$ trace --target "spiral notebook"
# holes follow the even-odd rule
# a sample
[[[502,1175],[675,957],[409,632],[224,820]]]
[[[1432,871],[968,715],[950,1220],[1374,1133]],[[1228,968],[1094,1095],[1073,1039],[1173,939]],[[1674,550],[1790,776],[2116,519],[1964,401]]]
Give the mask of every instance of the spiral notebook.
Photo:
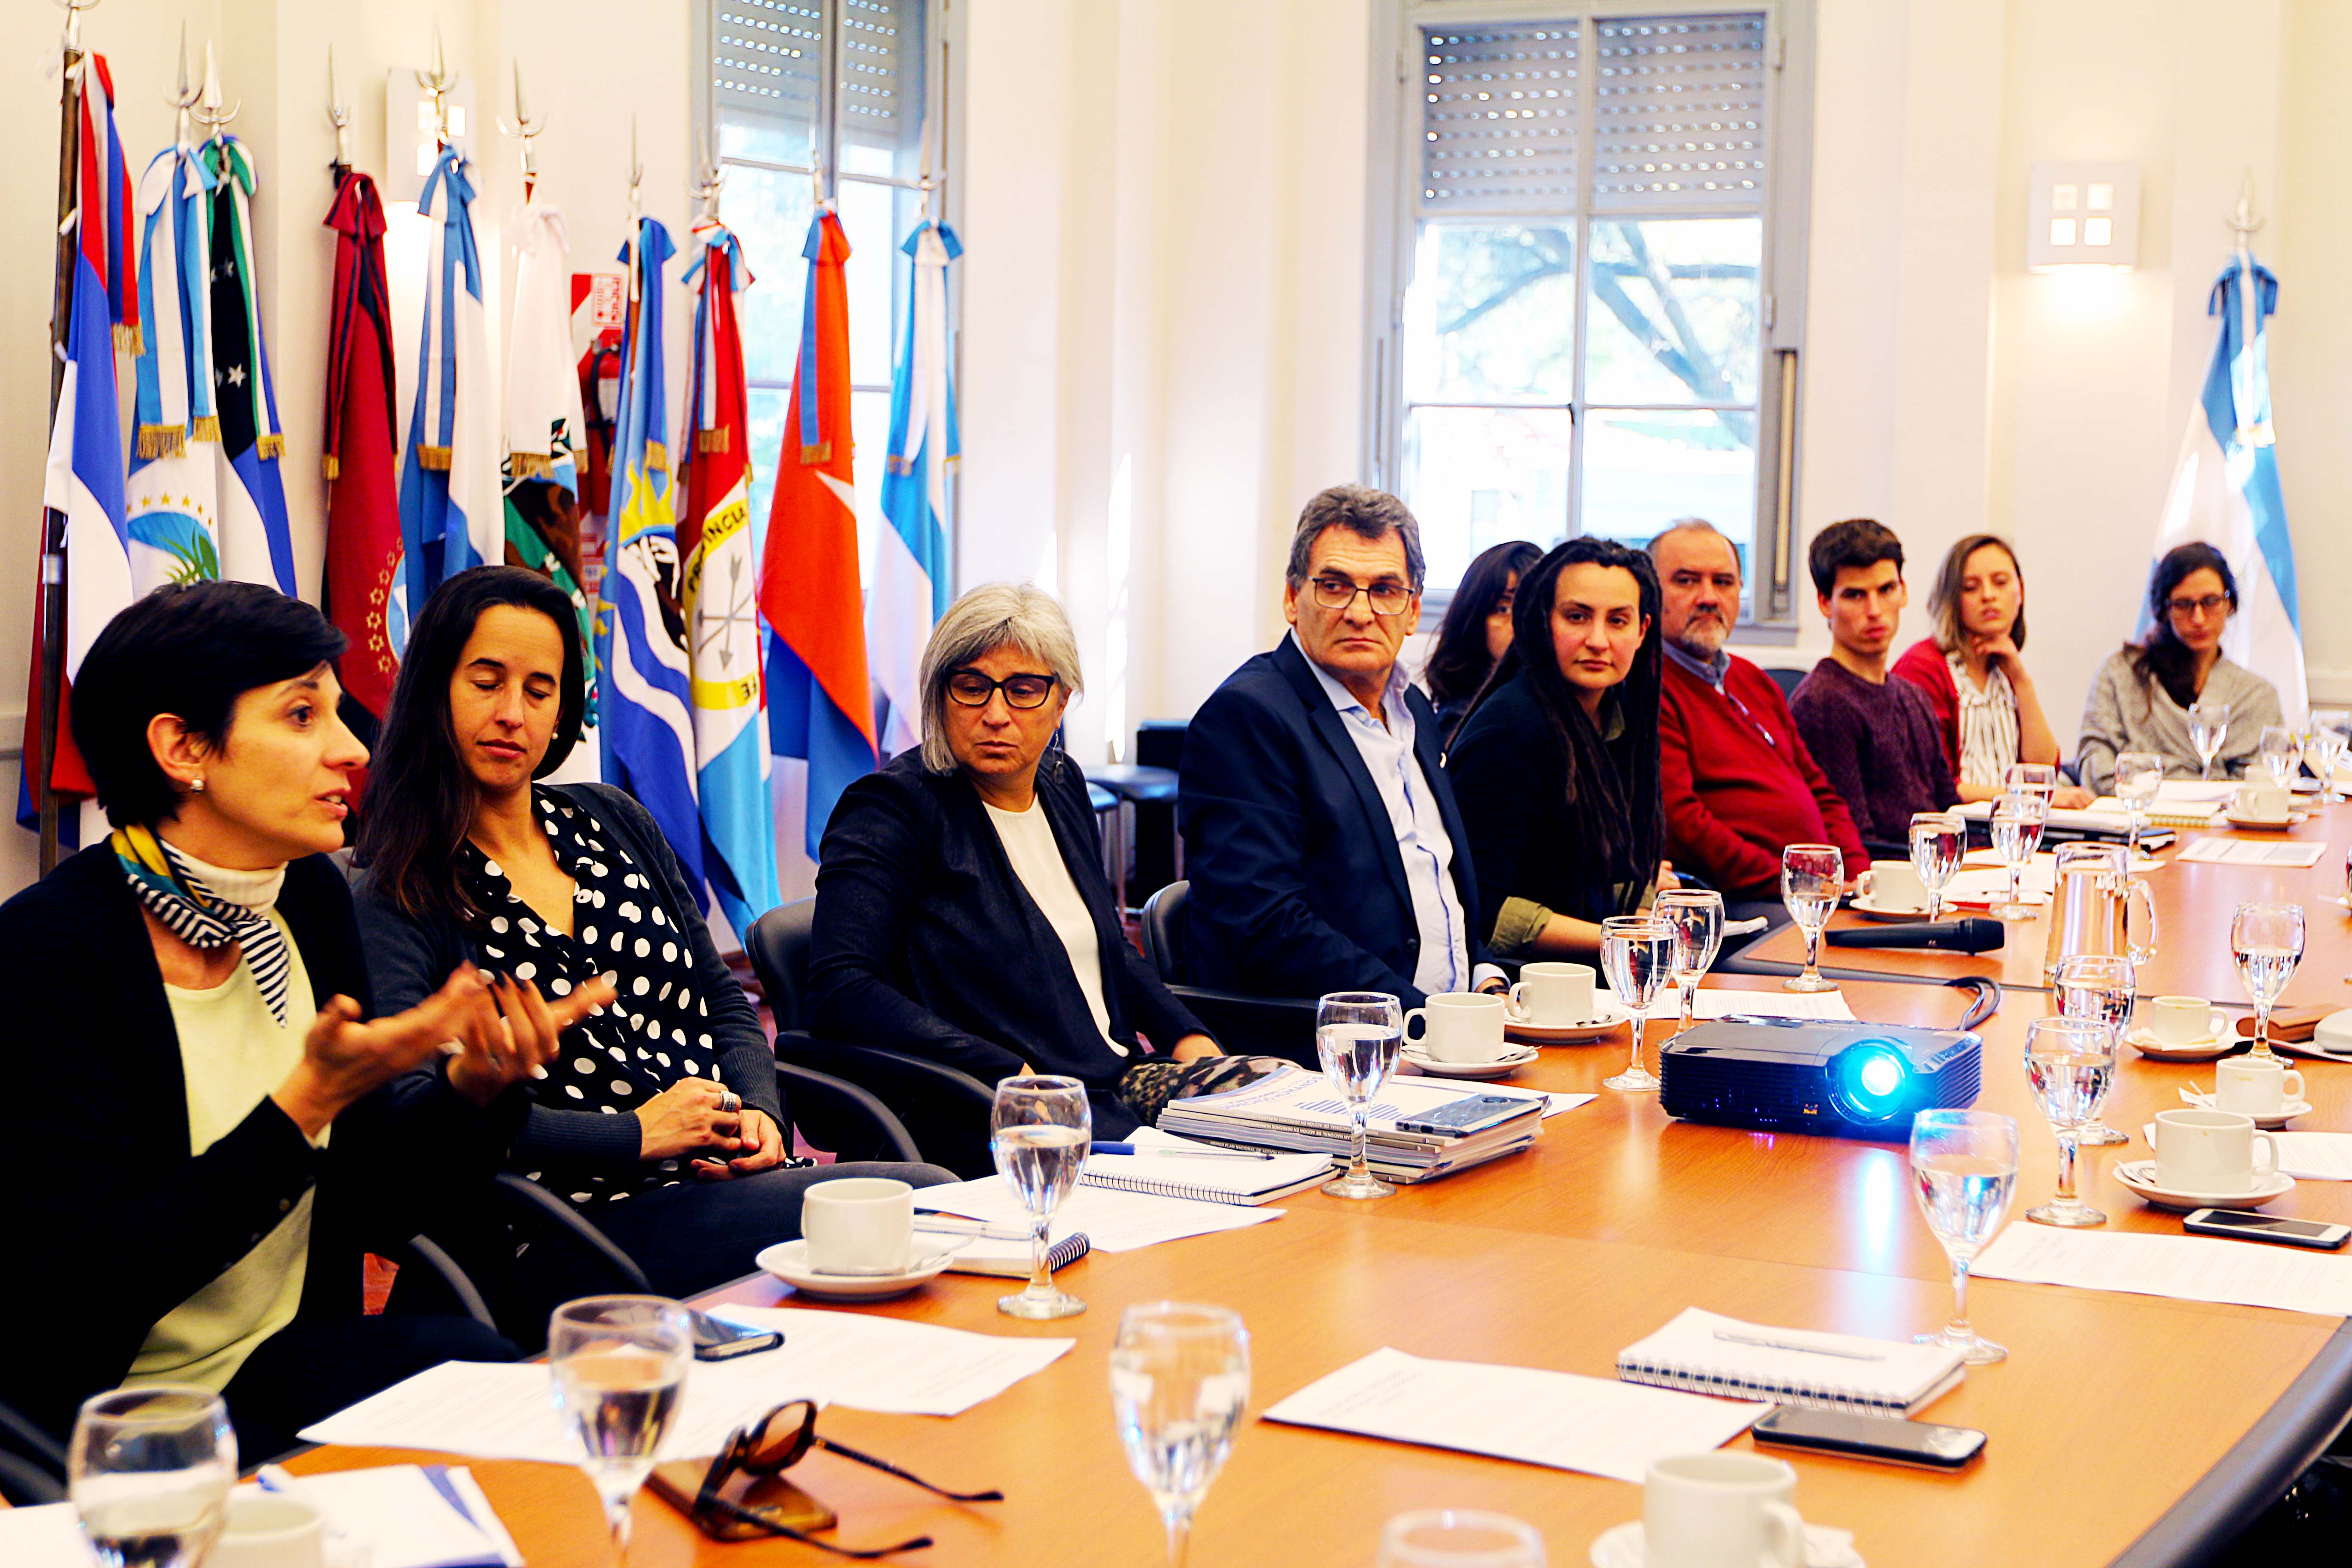
[[[1964,1376],[1963,1352],[1959,1349],[1755,1324],[1690,1308],[1649,1336],[1621,1351],[1616,1361],[1618,1379],[1689,1392],[1895,1417],[1911,1416],[1958,1384]]]
[[[1091,1154],[1080,1180],[1087,1185],[1205,1202],[1256,1205],[1301,1192],[1329,1179],[1332,1159],[1322,1153],[1286,1153],[1260,1158],[1254,1152],[1225,1149],[1213,1143],[1179,1138],[1149,1127],[1137,1129],[1128,1140],[1137,1151],[1133,1155]]]

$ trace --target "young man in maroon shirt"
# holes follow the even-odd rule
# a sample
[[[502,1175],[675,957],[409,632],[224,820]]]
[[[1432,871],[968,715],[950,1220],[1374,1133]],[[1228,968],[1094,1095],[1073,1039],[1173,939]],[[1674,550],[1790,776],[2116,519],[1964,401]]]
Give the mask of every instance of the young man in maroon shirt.
[[[1778,901],[1780,854],[1790,843],[1832,843],[1842,848],[1849,879],[1869,863],[1853,817],[1807,750],[1778,685],[1756,665],[1725,653],[1741,598],[1741,563],[1730,542],[1709,523],[1690,518],[1675,523],[1649,544],[1661,584],[1665,659],[1660,712],[1661,784],[1671,858],[1677,866],[1704,877],[1731,899]]]

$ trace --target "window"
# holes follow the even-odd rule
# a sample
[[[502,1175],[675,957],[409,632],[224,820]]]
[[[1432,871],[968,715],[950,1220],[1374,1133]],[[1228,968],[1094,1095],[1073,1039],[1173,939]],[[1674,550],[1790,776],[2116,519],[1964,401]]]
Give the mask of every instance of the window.
[[[1805,82],[1791,90],[1783,36],[1808,16],[1801,0],[1711,5],[1400,0],[1395,113],[1374,134],[1392,155],[1375,159],[1370,430],[1375,480],[1400,492],[1422,520],[1433,590],[1447,593],[1479,551],[1511,538],[1549,543],[1576,531],[1643,542],[1678,516],[1704,515],[1734,539],[1748,563],[1750,621],[1787,621],[1794,452],[1789,439],[1801,315]]]
[[[887,442],[894,348],[907,311],[910,263],[898,248],[923,214],[922,177],[934,170],[943,139],[929,108],[944,97],[944,53],[933,0],[708,0],[709,112],[726,179],[720,215],[740,235],[755,281],[738,301],[750,394],[754,519],[766,521],[799,345],[808,270],[803,255],[819,178],[831,193],[852,252],[847,269],[856,481],[866,576]],[[946,177],[942,170],[934,178],[933,212],[946,214]],[[950,284],[950,311],[960,292]]]

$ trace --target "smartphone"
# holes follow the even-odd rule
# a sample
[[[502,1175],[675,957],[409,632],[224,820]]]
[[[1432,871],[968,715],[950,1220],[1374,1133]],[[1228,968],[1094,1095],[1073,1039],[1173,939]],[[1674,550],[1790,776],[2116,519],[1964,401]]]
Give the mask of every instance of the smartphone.
[[[775,1348],[783,1343],[783,1336],[780,1331],[759,1329],[732,1323],[697,1310],[690,1311],[696,1360],[709,1362],[723,1361]]]
[[[1400,1131],[1461,1137],[1494,1127],[1541,1107],[1542,1101],[1530,1099],[1482,1094],[1465,1096],[1422,1114],[1401,1116],[1395,1124]]]
[[[1903,1419],[1858,1415],[1793,1405],[1780,1405],[1755,1425],[1751,1433],[1757,1445],[1814,1450],[1879,1461],[1948,1471],[1961,1468],[1983,1449],[1987,1436],[1980,1431]]]
[[[2192,1234],[2264,1241],[2325,1250],[2342,1249],[2352,1237],[2352,1226],[2266,1215],[2259,1213],[2210,1207],[2192,1210],[2184,1218],[2184,1229]]]

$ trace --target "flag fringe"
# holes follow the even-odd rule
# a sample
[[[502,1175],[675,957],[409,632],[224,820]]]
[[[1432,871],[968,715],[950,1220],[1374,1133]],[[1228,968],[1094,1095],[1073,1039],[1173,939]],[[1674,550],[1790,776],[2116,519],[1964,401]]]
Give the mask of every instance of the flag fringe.
[[[832,457],[832,445],[829,441],[814,445],[804,445],[800,447],[800,461],[804,465],[821,465],[830,461]]]
[[[644,445],[644,462],[647,472],[669,472],[669,465],[665,443],[648,440]]]
[[[554,472],[552,459],[544,453],[512,451],[508,455],[507,463],[509,478],[515,480],[547,478]]]
[[[135,447],[137,457],[149,460],[184,456],[186,431],[178,426],[140,426],[137,430]]]
[[[222,438],[220,421],[217,416],[197,417],[192,421],[187,432],[189,439],[203,441],[219,442]]]
[[[260,435],[257,439],[256,449],[258,458],[264,460],[282,458],[284,451],[284,437],[278,433]]]
[[[420,445],[415,449],[419,465],[422,469],[438,472],[448,472],[452,466],[453,447]]]
[[[340,477],[340,462],[338,455],[331,451],[321,455],[321,465],[323,479],[331,482]]]
[[[113,340],[117,353],[135,356],[144,353],[143,330],[138,322],[117,323],[113,328]]]
[[[887,471],[893,475],[905,476],[912,474],[916,468],[916,463],[911,459],[895,456],[886,459]]]
[[[697,432],[697,451],[704,453],[726,453],[731,449],[731,428],[726,426]]]

